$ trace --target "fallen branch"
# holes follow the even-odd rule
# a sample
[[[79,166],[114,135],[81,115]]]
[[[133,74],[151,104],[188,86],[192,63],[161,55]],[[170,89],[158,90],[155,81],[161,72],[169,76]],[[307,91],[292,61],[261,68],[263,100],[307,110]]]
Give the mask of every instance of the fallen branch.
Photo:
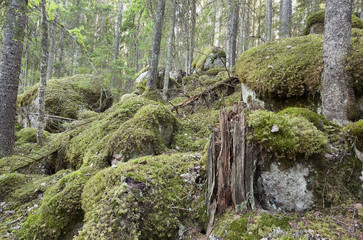
[[[185,101],[177,105],[172,107],[171,111],[177,111],[178,108],[181,108],[186,106],[194,102],[204,96],[209,94],[222,86],[223,86],[229,83],[237,80],[236,78],[232,77],[215,85],[210,88],[208,88],[202,92],[198,94],[193,96]]]
[[[56,120],[65,121],[76,121],[76,119],[73,119],[59,116],[51,115],[45,115],[45,118],[48,118]],[[29,113],[29,115],[40,115],[37,113]]]

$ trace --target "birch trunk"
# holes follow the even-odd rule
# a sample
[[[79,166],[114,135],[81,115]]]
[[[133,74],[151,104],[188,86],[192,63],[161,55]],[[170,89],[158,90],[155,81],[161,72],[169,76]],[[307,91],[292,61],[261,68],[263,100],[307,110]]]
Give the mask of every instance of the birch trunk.
[[[176,18],[176,0],[173,0],[172,6],[171,21],[169,33],[168,42],[168,47],[166,61],[164,79],[163,91],[163,95],[162,95],[164,100],[167,100],[167,95],[169,83],[169,74],[171,70],[172,59],[171,52],[174,34],[174,30]]]
[[[24,31],[27,20],[26,9],[28,4],[28,0],[13,0],[9,2],[4,25],[3,32],[0,66],[0,144],[0,157],[12,155],[15,141],[14,131],[16,112],[16,105],[21,67],[21,62],[23,46]]]
[[[354,93],[352,88],[352,84],[345,70],[345,62],[350,48],[351,38],[351,25],[352,17],[351,0],[328,0],[326,5],[325,16],[324,45],[323,49],[324,69],[321,89],[323,112],[324,116],[329,120],[336,121],[340,124],[343,124],[347,122],[349,109],[354,101]]]
[[[162,27],[166,0],[158,0],[158,5],[155,20],[152,49],[150,60],[149,74],[149,78],[147,83],[147,87],[151,90],[157,90],[158,64],[160,51],[160,47],[162,34]]]
[[[37,137],[37,141],[39,145],[43,145],[44,141],[43,131],[45,124],[45,96],[47,76],[47,66],[49,57],[48,54],[49,45],[48,34],[47,19],[46,4],[46,0],[41,0],[42,24],[41,22],[42,28],[42,37],[41,42],[42,54],[41,59],[40,80],[38,96],[39,105],[38,112],[38,116]]]

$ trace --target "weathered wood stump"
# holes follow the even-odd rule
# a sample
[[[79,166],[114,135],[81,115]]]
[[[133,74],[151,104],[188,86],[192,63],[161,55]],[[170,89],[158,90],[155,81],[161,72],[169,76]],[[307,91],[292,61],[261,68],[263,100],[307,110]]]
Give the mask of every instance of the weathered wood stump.
[[[247,137],[251,130],[246,126],[245,109],[241,104],[235,104],[233,110],[228,114],[225,108],[220,111],[219,126],[215,128],[211,136],[207,160],[207,207],[210,217],[210,221],[207,231],[208,235],[214,220],[214,216],[216,212],[222,214],[227,208],[232,207],[238,212],[244,209],[254,209],[255,205],[253,188],[255,167],[260,154],[260,149],[254,144],[248,141]]]

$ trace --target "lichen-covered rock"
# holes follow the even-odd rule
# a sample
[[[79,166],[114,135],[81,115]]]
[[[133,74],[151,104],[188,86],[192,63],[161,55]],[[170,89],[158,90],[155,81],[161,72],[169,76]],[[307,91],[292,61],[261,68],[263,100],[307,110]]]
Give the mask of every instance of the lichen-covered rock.
[[[274,207],[289,211],[304,211],[309,209],[314,206],[315,202],[313,191],[308,189],[308,184],[306,178],[308,178],[310,172],[309,168],[304,166],[301,164],[297,164],[290,168],[286,170],[280,170],[277,165],[274,163],[270,165],[270,170],[266,171],[261,174],[261,180],[265,197],[271,205],[275,205]]]
[[[224,51],[219,47],[206,47],[201,51],[193,61],[192,63],[192,67],[197,71],[205,71],[216,68],[225,68],[225,60],[226,56]]]
[[[78,119],[78,115],[81,110],[105,111],[104,110],[111,106],[111,98],[107,98],[110,94],[106,94],[102,93],[102,81],[90,75],[76,75],[76,76],[60,79],[52,79],[47,82],[45,101],[45,108],[46,114],[56,116],[73,119]],[[29,90],[18,96],[17,108],[18,114],[18,123],[24,127],[37,127],[37,112],[39,104],[38,101],[38,93],[39,85],[35,85]],[[61,129],[61,125],[64,119],[49,118],[47,118],[46,130],[53,132]],[[99,106],[101,102],[103,106]]]
[[[118,164],[114,167],[103,170],[88,181],[82,195],[82,207],[85,211],[84,227],[75,239],[177,239],[179,229],[190,224],[198,225],[199,214],[205,214],[202,209],[204,204],[200,201],[200,189],[196,183],[200,174],[199,159],[192,154],[175,154],[173,155],[162,155],[154,157],[146,157],[123,163]],[[187,175],[192,177],[186,179]]]

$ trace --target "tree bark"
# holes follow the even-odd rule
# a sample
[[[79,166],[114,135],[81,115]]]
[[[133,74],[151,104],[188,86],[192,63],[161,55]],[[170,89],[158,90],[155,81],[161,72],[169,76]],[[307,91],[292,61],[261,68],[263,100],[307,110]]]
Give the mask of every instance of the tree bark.
[[[173,0],[172,7],[171,17],[171,21],[169,33],[168,42],[168,47],[166,61],[164,79],[163,91],[163,95],[162,95],[164,100],[167,100],[167,95],[169,83],[169,74],[171,70],[172,57],[171,52],[174,34],[174,30],[176,18],[176,0]]]
[[[28,0],[13,0],[9,2],[4,25],[3,35],[0,64],[0,157],[12,155],[15,141],[14,131],[16,112],[16,105],[21,67],[21,62],[23,46],[24,31],[27,20],[26,9],[28,4]]]
[[[120,0],[119,3],[118,15],[117,20],[116,32],[115,36],[114,51],[114,56],[113,60],[116,61],[118,59],[119,49],[120,31],[122,21],[123,5],[123,0]]]
[[[230,56],[231,54],[231,59],[230,64],[231,62],[230,68],[231,72],[235,64],[236,60],[237,40],[238,31],[239,15],[240,6],[239,5],[239,0],[236,0],[234,4],[234,9],[233,14],[232,25],[231,44],[231,51]]]
[[[51,79],[53,75],[53,67],[55,52],[55,27],[52,20],[49,23],[49,38],[48,36],[49,42],[49,50],[47,67],[46,80]],[[58,4],[58,0],[56,0],[54,4]]]
[[[282,38],[286,38],[291,37],[291,27],[292,21],[291,23],[292,13],[292,0],[282,0],[281,17],[281,22],[280,37]]]
[[[265,27],[265,38],[266,42],[267,42],[271,40],[271,36],[272,30],[271,32],[272,22],[272,0],[266,0],[266,17],[265,22],[266,20]]]
[[[214,46],[215,42],[216,25],[217,17],[217,8],[218,4],[217,6],[218,1],[214,1],[214,9],[212,30],[210,44],[212,46]]]
[[[155,20],[152,49],[150,58],[149,77],[147,84],[147,86],[150,90],[154,90],[157,89],[158,66],[159,57],[162,33],[162,27],[164,14],[165,6],[165,0],[158,0],[158,5]]]
[[[226,36],[225,43],[226,62],[226,67],[229,68],[231,67],[231,44],[232,34],[233,16],[233,7],[232,0],[227,0],[227,15],[228,13],[227,20]]]
[[[361,6],[360,19],[362,19],[363,21],[363,0],[360,1]]]
[[[189,55],[188,70],[187,74],[191,74],[191,68],[192,62],[194,58],[193,54],[194,52],[195,39],[196,25],[196,0],[192,0],[191,7],[191,23],[190,38],[190,42]]]
[[[102,9],[101,16],[100,31],[100,37],[99,46],[102,46],[103,42],[103,38],[104,26],[104,18],[105,18],[104,14],[104,10]],[[104,2],[104,0],[100,0],[102,6],[103,8]]]
[[[47,21],[46,0],[41,0],[42,23],[42,37],[41,41],[42,55],[41,59],[40,80],[38,96],[39,105],[38,112],[38,116],[37,137],[37,141],[39,145],[43,145],[44,141],[43,131],[45,124],[45,96],[47,76],[47,66],[49,57],[48,54],[49,45]]]
[[[139,40],[140,24],[141,18],[144,10],[143,8],[140,12],[139,16],[135,33],[135,54],[134,63],[135,73],[138,73],[139,69]]]
[[[323,114],[327,119],[336,121],[340,124],[344,124],[348,119],[349,110],[354,102],[354,93],[351,82],[345,70],[345,64],[346,58],[350,49],[351,39],[351,25],[352,17],[351,0],[328,0],[326,5],[325,16],[324,46],[323,50],[324,68],[321,90],[323,109]]]
[[[250,31],[249,33],[250,25],[250,14],[251,0],[248,0],[246,7],[246,15],[245,28],[244,45],[244,51],[248,50],[249,48],[249,39]]]

